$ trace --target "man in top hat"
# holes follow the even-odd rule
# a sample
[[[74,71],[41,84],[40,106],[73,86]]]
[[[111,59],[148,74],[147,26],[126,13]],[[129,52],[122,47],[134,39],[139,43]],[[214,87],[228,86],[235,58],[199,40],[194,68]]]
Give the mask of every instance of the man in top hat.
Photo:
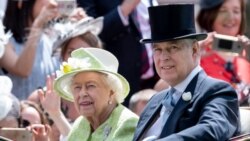
[[[170,88],[162,91],[153,96],[143,111],[139,120],[133,140],[136,141],[140,140],[147,141],[155,140],[160,141],[185,141],[192,140],[203,141],[207,140],[208,141],[217,140],[222,141],[227,140],[238,133],[238,108],[237,95],[234,89],[227,83],[207,76],[199,64],[200,58],[200,49],[198,41],[205,39],[207,35],[205,34],[196,34],[194,23],[194,6],[191,4],[182,4],[178,5],[163,5],[155,7],[149,7],[149,13],[152,37],[151,39],[144,39],[140,41],[143,43],[153,43],[153,58],[158,75],[170,85]]]

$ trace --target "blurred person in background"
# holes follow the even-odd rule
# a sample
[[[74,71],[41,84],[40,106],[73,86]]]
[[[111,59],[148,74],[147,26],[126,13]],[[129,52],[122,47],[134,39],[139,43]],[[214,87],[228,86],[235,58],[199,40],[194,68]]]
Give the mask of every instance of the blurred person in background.
[[[3,56],[5,52],[5,49],[9,41],[10,36],[11,38],[11,33],[10,32],[6,33],[5,33],[3,24],[1,18],[0,21],[0,61]],[[0,63],[0,67],[1,69],[1,65]]]
[[[42,36],[42,31],[43,27],[48,21],[57,16],[56,3],[45,0],[25,1],[18,0],[13,2],[12,0],[7,3],[6,11],[4,19],[4,25],[7,31],[11,31],[13,35],[13,38],[11,38],[4,55],[0,62],[2,67],[7,75],[12,79],[13,83],[13,93],[20,99],[26,99],[30,92],[36,88],[45,84],[41,76],[46,76],[47,73],[51,73],[55,70],[56,64],[50,56],[51,53],[49,52],[50,48]]]
[[[152,51],[151,44],[143,45],[138,42],[143,37],[150,37],[150,27],[149,25],[147,7],[149,6],[156,5],[156,0],[95,0],[77,0],[79,6],[84,8],[87,14],[96,18],[102,16],[104,17],[103,29],[99,36],[104,44],[104,48],[114,54],[118,58],[120,65],[118,71],[121,74],[127,79],[130,85],[131,89],[130,94],[126,98],[123,104],[128,107],[130,97],[136,92],[142,89],[149,88],[153,88],[154,85],[159,78],[153,70]]]
[[[4,16],[5,11],[7,2],[7,0],[1,0],[0,3],[0,20],[2,20]]]
[[[197,17],[197,21],[200,27],[205,31],[209,32],[208,38],[200,43],[203,51],[201,61],[201,65],[209,76],[224,80],[232,84],[233,87],[236,88],[239,97],[239,101],[241,105],[246,105],[248,97],[250,94],[250,46],[250,41],[248,37],[244,35],[246,22],[246,16],[245,5],[244,0],[216,0],[218,1],[210,0],[201,0],[200,6],[200,10]],[[239,56],[235,56],[231,53],[222,52],[214,50],[212,46],[213,46],[214,36],[215,33],[237,37],[239,43],[243,48],[242,52]]]
[[[247,25],[246,30],[247,28],[246,33],[249,38],[250,36],[250,1],[249,0],[245,0],[246,4],[246,15]]]
[[[6,31],[12,31],[13,36],[10,40],[10,42],[7,46],[4,55],[0,61],[0,65],[3,69],[3,73],[7,75],[12,79],[13,83],[13,88],[12,93],[16,95],[19,99],[23,100],[27,98],[29,94],[37,88],[45,86],[45,79],[47,75],[53,73],[58,67],[59,62],[57,58],[52,56],[52,46],[50,43],[50,39],[44,35],[44,28],[48,23],[50,21],[60,16],[57,7],[57,2],[53,0],[14,0],[16,1],[10,0],[7,4],[6,11],[3,23],[6,28]],[[79,17],[83,17],[84,12],[80,10],[74,13]]]
[[[153,89],[157,91],[161,91],[169,87],[169,84],[162,79],[159,79],[155,85]]]
[[[18,128],[19,124],[18,121],[19,116],[20,118],[20,105],[19,101],[15,96],[11,94],[12,84],[11,79],[5,76],[0,76],[0,128],[6,127],[11,128]],[[1,132],[0,131],[0,136],[2,136],[11,139],[14,135],[10,133],[5,134]]]
[[[19,127],[21,128],[34,127],[38,126],[39,127],[45,127],[50,129],[47,129],[51,131],[49,135],[50,141],[59,141],[60,133],[58,129],[54,123],[45,115],[45,113],[38,104],[31,101],[24,100],[20,102],[21,111],[19,121]]]
[[[132,95],[132,96],[129,103],[129,109],[135,113],[139,116],[140,116],[140,115],[147,103],[154,94],[158,92],[157,91],[152,89],[144,89],[142,90],[141,90]]]
[[[48,120],[40,107],[35,103],[30,101],[24,100],[20,102],[21,111],[20,122],[18,123],[20,123],[19,127],[24,128],[25,128],[33,124],[48,124]]]

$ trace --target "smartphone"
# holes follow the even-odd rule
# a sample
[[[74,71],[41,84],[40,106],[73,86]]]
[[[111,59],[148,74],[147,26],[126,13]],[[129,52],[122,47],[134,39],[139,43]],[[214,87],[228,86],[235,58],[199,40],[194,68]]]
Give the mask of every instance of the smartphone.
[[[2,136],[11,140],[20,141],[32,141],[33,135],[33,133],[25,128],[0,128],[0,136]]]
[[[62,15],[67,16],[71,14],[72,12],[76,7],[76,0],[57,0],[58,8],[59,11]]]
[[[213,45],[213,49],[215,50],[234,53],[240,54],[242,52],[243,48],[239,43],[238,40],[238,38],[231,36],[223,35],[219,34],[215,34],[214,36]]]

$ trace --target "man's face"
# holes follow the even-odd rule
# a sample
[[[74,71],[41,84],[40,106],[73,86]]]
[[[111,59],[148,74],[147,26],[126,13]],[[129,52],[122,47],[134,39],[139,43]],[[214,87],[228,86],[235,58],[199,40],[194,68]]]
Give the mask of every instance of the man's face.
[[[159,76],[169,84],[172,86],[174,86],[179,83],[183,81],[192,70],[197,64],[198,50],[199,48],[197,42],[187,39],[182,39],[184,40],[179,40],[171,41],[156,43],[153,44],[153,57],[155,64],[156,70]]]

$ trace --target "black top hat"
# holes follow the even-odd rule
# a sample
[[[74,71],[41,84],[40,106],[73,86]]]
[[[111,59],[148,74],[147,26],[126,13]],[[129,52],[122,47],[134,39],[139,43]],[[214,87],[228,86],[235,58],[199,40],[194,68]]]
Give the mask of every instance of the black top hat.
[[[159,6],[151,7],[148,8],[149,12],[150,23],[151,29],[151,38],[153,39],[142,39],[141,42],[144,43],[152,43],[168,41],[182,39],[190,38],[193,39],[202,40],[206,38],[208,34],[197,34],[195,29],[194,18],[194,5],[190,4],[181,4],[177,5],[163,5]]]

